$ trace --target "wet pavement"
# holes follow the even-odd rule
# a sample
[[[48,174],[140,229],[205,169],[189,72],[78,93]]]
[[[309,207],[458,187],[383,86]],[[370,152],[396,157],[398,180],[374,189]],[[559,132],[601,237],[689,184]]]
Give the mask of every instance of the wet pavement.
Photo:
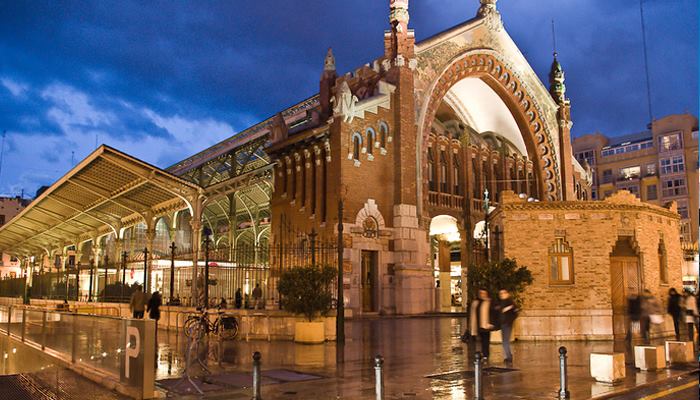
[[[464,319],[442,318],[394,318],[349,321],[346,326],[348,341],[342,349],[334,343],[318,345],[303,345],[290,342],[244,341],[221,342],[212,340],[202,354],[214,376],[224,373],[229,374],[206,393],[205,398],[249,398],[251,392],[245,380],[250,381],[253,351],[262,353],[263,371],[280,370],[302,373],[316,378],[308,380],[263,380],[263,399],[374,399],[374,379],[373,358],[380,353],[384,357],[385,391],[387,399],[473,399],[473,368],[474,350],[460,341]],[[554,398],[559,387],[559,364],[558,349],[561,344],[568,348],[569,388],[572,399],[602,398],[639,385],[656,385],[671,378],[687,374],[695,366],[651,372],[642,372],[634,370],[632,349],[623,342],[517,342],[512,345],[514,354],[513,371],[495,370],[484,377],[485,399],[539,399]],[[591,352],[614,351],[627,353],[627,379],[620,384],[613,386],[596,383],[590,378],[588,358]],[[182,377],[184,365],[183,356],[186,344],[184,338],[175,334],[160,332],[157,379],[164,380]],[[501,344],[491,345],[491,367],[504,367]],[[172,396],[184,398],[181,384],[178,392],[171,392]],[[190,372],[197,376],[197,367]]]

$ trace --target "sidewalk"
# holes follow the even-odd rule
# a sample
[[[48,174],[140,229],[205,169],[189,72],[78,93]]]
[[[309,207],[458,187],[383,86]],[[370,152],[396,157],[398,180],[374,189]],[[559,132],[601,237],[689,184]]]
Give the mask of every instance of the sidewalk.
[[[240,341],[212,343],[209,353],[209,364],[214,374],[226,374],[213,377],[205,398],[249,398],[253,351],[261,351],[264,375],[262,394],[264,399],[374,399],[373,357],[379,353],[384,357],[385,391],[387,399],[471,399],[473,395],[473,353],[459,338],[463,328],[463,319],[439,318],[362,320],[348,322],[348,340],[341,353],[334,342],[321,345],[298,345],[291,342]],[[642,372],[634,370],[632,349],[626,349],[625,342],[518,342],[513,344],[514,362],[512,371],[496,370],[484,375],[484,392],[486,399],[539,399],[554,398],[559,387],[559,364],[558,349],[561,344],[568,348],[569,386],[572,399],[605,398],[638,386],[651,384],[689,373],[696,365],[681,369],[669,369],[656,372]],[[596,383],[589,375],[589,353],[614,351],[627,352],[627,379],[619,385],[611,386]],[[178,378],[182,374],[184,347],[183,339],[170,335],[162,335],[158,379]],[[490,367],[504,367],[500,344],[492,344]],[[195,398],[199,396],[185,396],[181,384],[177,398]]]

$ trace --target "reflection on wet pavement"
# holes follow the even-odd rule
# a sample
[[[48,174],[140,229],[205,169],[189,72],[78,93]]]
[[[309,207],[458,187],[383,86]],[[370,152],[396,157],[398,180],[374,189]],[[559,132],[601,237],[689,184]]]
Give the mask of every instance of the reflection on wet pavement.
[[[374,380],[373,359],[378,353],[384,357],[385,389],[388,398],[468,399],[473,397],[473,380],[470,373],[473,369],[474,346],[467,346],[459,340],[464,328],[463,319],[443,318],[392,318],[348,321],[346,325],[348,340],[344,347],[338,348],[334,342],[318,345],[303,345],[285,341],[210,341],[200,354],[214,374],[235,372],[249,374],[252,369],[252,352],[258,351],[262,353],[263,370],[282,369],[322,376],[321,380],[265,384],[263,388],[263,398],[306,399],[349,399],[374,398]],[[485,374],[484,385],[486,397],[496,399],[534,399],[553,398],[559,387],[559,366],[558,347],[565,344],[569,351],[569,389],[574,399],[590,398],[635,385],[667,378],[685,372],[681,370],[665,370],[658,372],[636,372],[633,367],[633,350],[623,342],[515,342],[513,346],[515,371],[501,371]],[[628,365],[627,380],[614,387],[596,383],[590,378],[588,361],[590,352],[608,352],[613,350],[625,352]],[[176,378],[182,376],[184,367],[185,337],[160,331],[159,336],[159,353],[157,379]],[[504,367],[501,344],[492,342],[490,367]],[[244,379],[226,388],[234,394],[247,391]],[[450,374],[450,379],[434,375]]]

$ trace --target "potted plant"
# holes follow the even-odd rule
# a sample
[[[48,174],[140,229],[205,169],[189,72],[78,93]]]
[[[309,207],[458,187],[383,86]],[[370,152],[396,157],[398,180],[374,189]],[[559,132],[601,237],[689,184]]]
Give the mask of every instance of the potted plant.
[[[336,270],[328,266],[307,266],[303,267],[294,267],[285,271],[281,274],[278,286],[282,301],[283,309],[296,315],[301,315],[305,316],[305,321],[297,321],[295,327],[295,341],[301,343],[321,343],[325,341],[325,335],[324,322],[317,319],[321,316],[325,316],[330,311],[332,302],[331,288],[336,275]]]

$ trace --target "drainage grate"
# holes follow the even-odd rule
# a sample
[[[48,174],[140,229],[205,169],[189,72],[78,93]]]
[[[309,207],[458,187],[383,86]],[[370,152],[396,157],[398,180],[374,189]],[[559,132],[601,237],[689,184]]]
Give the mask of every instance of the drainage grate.
[[[466,370],[464,371],[455,371],[441,374],[427,375],[426,378],[442,380],[448,381],[467,380],[474,380],[474,370]],[[518,371],[517,369],[506,368],[498,367],[488,367],[483,369],[483,376],[489,376]]]

